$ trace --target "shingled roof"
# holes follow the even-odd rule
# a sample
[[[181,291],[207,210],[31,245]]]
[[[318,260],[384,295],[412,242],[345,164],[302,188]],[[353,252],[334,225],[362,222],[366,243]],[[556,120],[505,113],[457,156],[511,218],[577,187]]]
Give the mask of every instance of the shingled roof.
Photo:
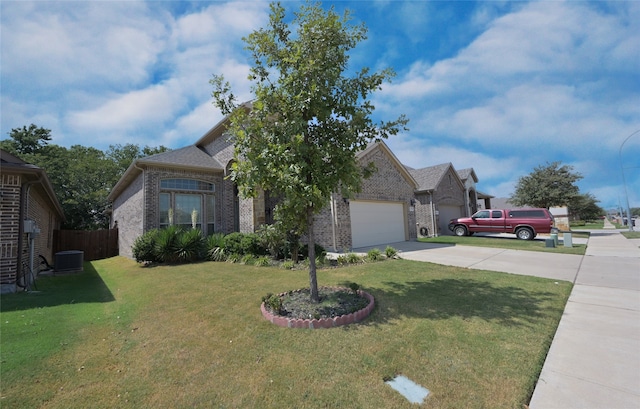
[[[186,147],[161,153],[147,157],[136,159],[129,167],[113,188],[108,197],[108,200],[113,201],[142,171],[141,166],[154,166],[196,170],[211,172],[224,171],[224,167],[215,159],[195,145],[190,145]]]
[[[478,179],[473,168],[466,168],[468,169],[464,169],[457,171],[457,172],[460,178],[463,182],[467,180],[469,177],[473,177],[472,178],[475,183],[478,183]]]
[[[176,166],[192,168],[204,168],[208,170],[224,170],[224,168],[217,160],[206,153],[195,145],[191,145],[186,147],[161,153],[147,157],[142,158],[138,160],[138,164],[147,164],[167,166]]]
[[[451,163],[446,163],[419,169],[408,169],[409,173],[411,174],[418,184],[418,191],[431,191],[436,189],[443,177],[449,169],[453,167]]]

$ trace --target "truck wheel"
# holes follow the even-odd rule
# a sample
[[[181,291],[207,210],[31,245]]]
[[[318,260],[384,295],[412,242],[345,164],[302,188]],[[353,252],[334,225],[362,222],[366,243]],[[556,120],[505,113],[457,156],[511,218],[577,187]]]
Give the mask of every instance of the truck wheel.
[[[456,236],[465,236],[468,234],[465,226],[460,225],[454,227],[453,231]]]
[[[532,230],[528,228],[520,228],[516,231],[516,235],[518,239],[525,240],[531,240],[535,237]]]

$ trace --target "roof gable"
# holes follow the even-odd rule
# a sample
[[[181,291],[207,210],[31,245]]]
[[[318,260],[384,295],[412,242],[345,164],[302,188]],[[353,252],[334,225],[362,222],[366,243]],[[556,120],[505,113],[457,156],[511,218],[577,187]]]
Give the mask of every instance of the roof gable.
[[[478,183],[478,179],[473,168],[466,168],[468,169],[464,169],[457,171],[457,172],[460,178],[463,182],[467,180],[470,176],[474,182],[474,183]]]
[[[418,191],[432,191],[437,189],[445,175],[450,171],[456,178],[462,188],[464,185],[452,164],[450,162],[419,169],[409,169],[408,171],[418,183]]]
[[[364,150],[357,153],[356,157],[359,161],[366,155],[374,150],[378,149],[386,155],[390,160],[392,164],[396,167],[399,172],[405,179],[414,189],[418,189],[418,184],[414,178],[404,165],[402,164],[389,148],[383,141],[379,141],[369,144]]]

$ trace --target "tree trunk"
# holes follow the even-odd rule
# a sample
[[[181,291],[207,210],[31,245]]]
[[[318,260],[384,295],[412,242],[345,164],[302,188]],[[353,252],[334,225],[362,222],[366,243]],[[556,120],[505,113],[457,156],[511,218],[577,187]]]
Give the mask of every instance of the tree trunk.
[[[316,269],[315,250],[315,240],[313,226],[313,209],[310,205],[307,208],[307,224],[308,246],[309,268],[310,292],[311,301],[316,303],[319,302],[318,286],[317,281]]]

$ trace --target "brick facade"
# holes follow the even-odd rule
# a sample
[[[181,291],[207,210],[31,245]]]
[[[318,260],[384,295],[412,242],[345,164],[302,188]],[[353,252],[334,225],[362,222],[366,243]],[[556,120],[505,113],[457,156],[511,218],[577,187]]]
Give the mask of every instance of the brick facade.
[[[358,158],[363,167],[370,163],[375,165],[376,170],[372,176],[362,181],[361,191],[350,198],[343,198],[341,194],[335,193],[330,197],[326,207],[315,217],[314,230],[317,243],[328,249],[335,251],[341,251],[352,248],[352,229],[349,205],[351,200],[361,200],[383,202],[402,202],[404,206],[405,232],[408,240],[413,240],[417,237],[415,208],[412,204],[415,187],[403,174],[396,161],[380,145],[369,150],[363,155]]]
[[[20,172],[20,165],[25,164],[16,162],[13,166],[3,166],[3,170],[0,176],[0,291],[4,293],[17,291],[19,287],[26,284],[25,277],[30,281],[36,276],[40,268],[41,260],[39,256],[43,256],[49,263],[53,265],[53,230],[59,229],[62,222],[62,213],[56,199],[52,197],[53,193],[43,171],[34,167],[26,167],[24,173]],[[25,219],[33,220],[40,233],[25,234],[23,228]],[[30,240],[33,240],[33,253],[30,252]]]

